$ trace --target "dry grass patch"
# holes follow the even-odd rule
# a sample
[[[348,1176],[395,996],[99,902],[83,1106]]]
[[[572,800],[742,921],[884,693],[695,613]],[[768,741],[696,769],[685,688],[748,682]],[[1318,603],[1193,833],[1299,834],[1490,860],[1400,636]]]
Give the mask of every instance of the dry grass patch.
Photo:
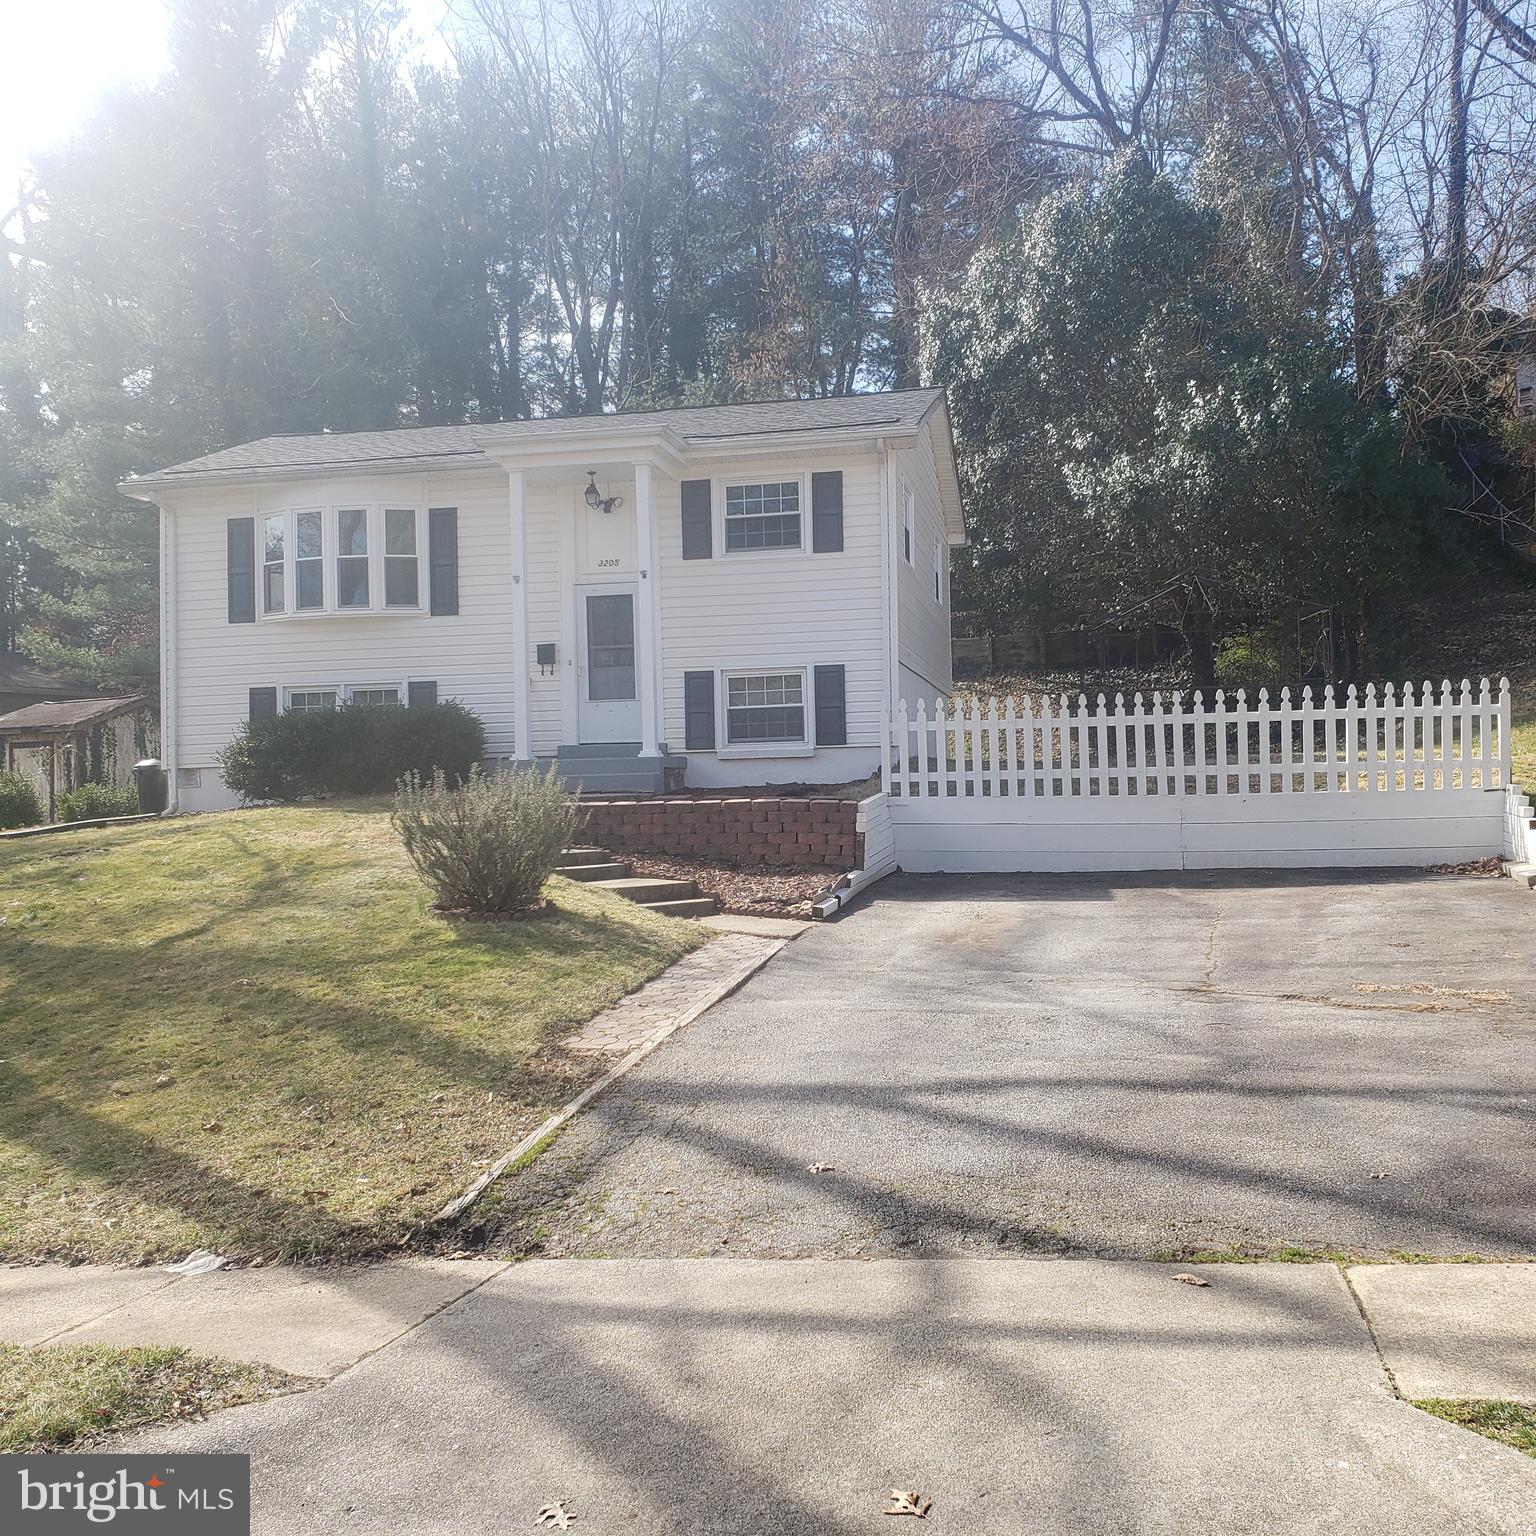
[[[272,1368],[194,1356],[176,1347],[55,1346],[0,1345],[0,1453],[14,1454],[56,1451],[83,1446],[111,1432],[180,1419],[201,1417],[214,1410],[297,1389],[307,1382]]]
[[[379,806],[260,809],[0,845],[0,1256],[145,1261],[204,1247],[231,1255],[289,1259],[356,1256],[406,1242],[414,1227],[561,1103],[596,1069],[559,1049],[559,1038],[702,942],[698,928],[563,880],[549,882],[550,912],[527,922],[463,924],[435,916]]]

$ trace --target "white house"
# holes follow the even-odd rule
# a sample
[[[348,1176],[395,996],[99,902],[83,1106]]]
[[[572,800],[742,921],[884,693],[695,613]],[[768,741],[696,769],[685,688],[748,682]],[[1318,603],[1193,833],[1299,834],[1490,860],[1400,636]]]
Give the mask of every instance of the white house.
[[[482,716],[495,760],[556,761],[589,789],[656,790],[680,776],[692,787],[854,781],[879,765],[881,709],[950,690],[949,551],[966,537],[947,409],[940,390],[919,390],[829,399],[344,434],[268,437],[130,480],[122,489],[161,508],[162,750],[181,809],[213,809],[234,803],[215,766],[229,735],[252,713],[457,698]]]

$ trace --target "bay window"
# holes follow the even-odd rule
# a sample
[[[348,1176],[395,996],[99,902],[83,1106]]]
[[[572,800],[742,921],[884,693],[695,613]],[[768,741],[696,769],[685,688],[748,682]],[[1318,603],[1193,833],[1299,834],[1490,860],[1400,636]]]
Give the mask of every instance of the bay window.
[[[261,617],[335,613],[422,612],[424,588],[421,565],[425,541],[425,510],[419,507],[345,504],[328,508],[310,507],[263,514],[261,521]]]

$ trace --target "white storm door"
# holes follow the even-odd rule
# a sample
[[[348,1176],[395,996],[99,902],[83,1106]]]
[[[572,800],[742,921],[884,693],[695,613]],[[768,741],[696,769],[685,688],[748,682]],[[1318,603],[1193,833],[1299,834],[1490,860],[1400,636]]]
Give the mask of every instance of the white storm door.
[[[579,677],[578,682],[578,735],[581,743],[608,742],[638,742],[641,736],[638,691],[634,585],[578,588]]]

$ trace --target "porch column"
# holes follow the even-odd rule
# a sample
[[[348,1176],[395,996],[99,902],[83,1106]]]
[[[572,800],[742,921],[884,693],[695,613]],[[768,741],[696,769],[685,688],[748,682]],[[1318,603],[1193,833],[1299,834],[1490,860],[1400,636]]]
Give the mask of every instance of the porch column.
[[[514,725],[514,756],[520,762],[529,762],[532,757],[529,711],[529,663],[527,633],[526,526],[524,470],[508,469],[512,575],[511,627],[514,664],[513,691]]]
[[[658,707],[658,621],[660,608],[659,569],[654,523],[652,472],[650,462],[638,461],[634,465],[636,550],[638,574],[635,630],[641,739],[639,756],[659,757]]]

